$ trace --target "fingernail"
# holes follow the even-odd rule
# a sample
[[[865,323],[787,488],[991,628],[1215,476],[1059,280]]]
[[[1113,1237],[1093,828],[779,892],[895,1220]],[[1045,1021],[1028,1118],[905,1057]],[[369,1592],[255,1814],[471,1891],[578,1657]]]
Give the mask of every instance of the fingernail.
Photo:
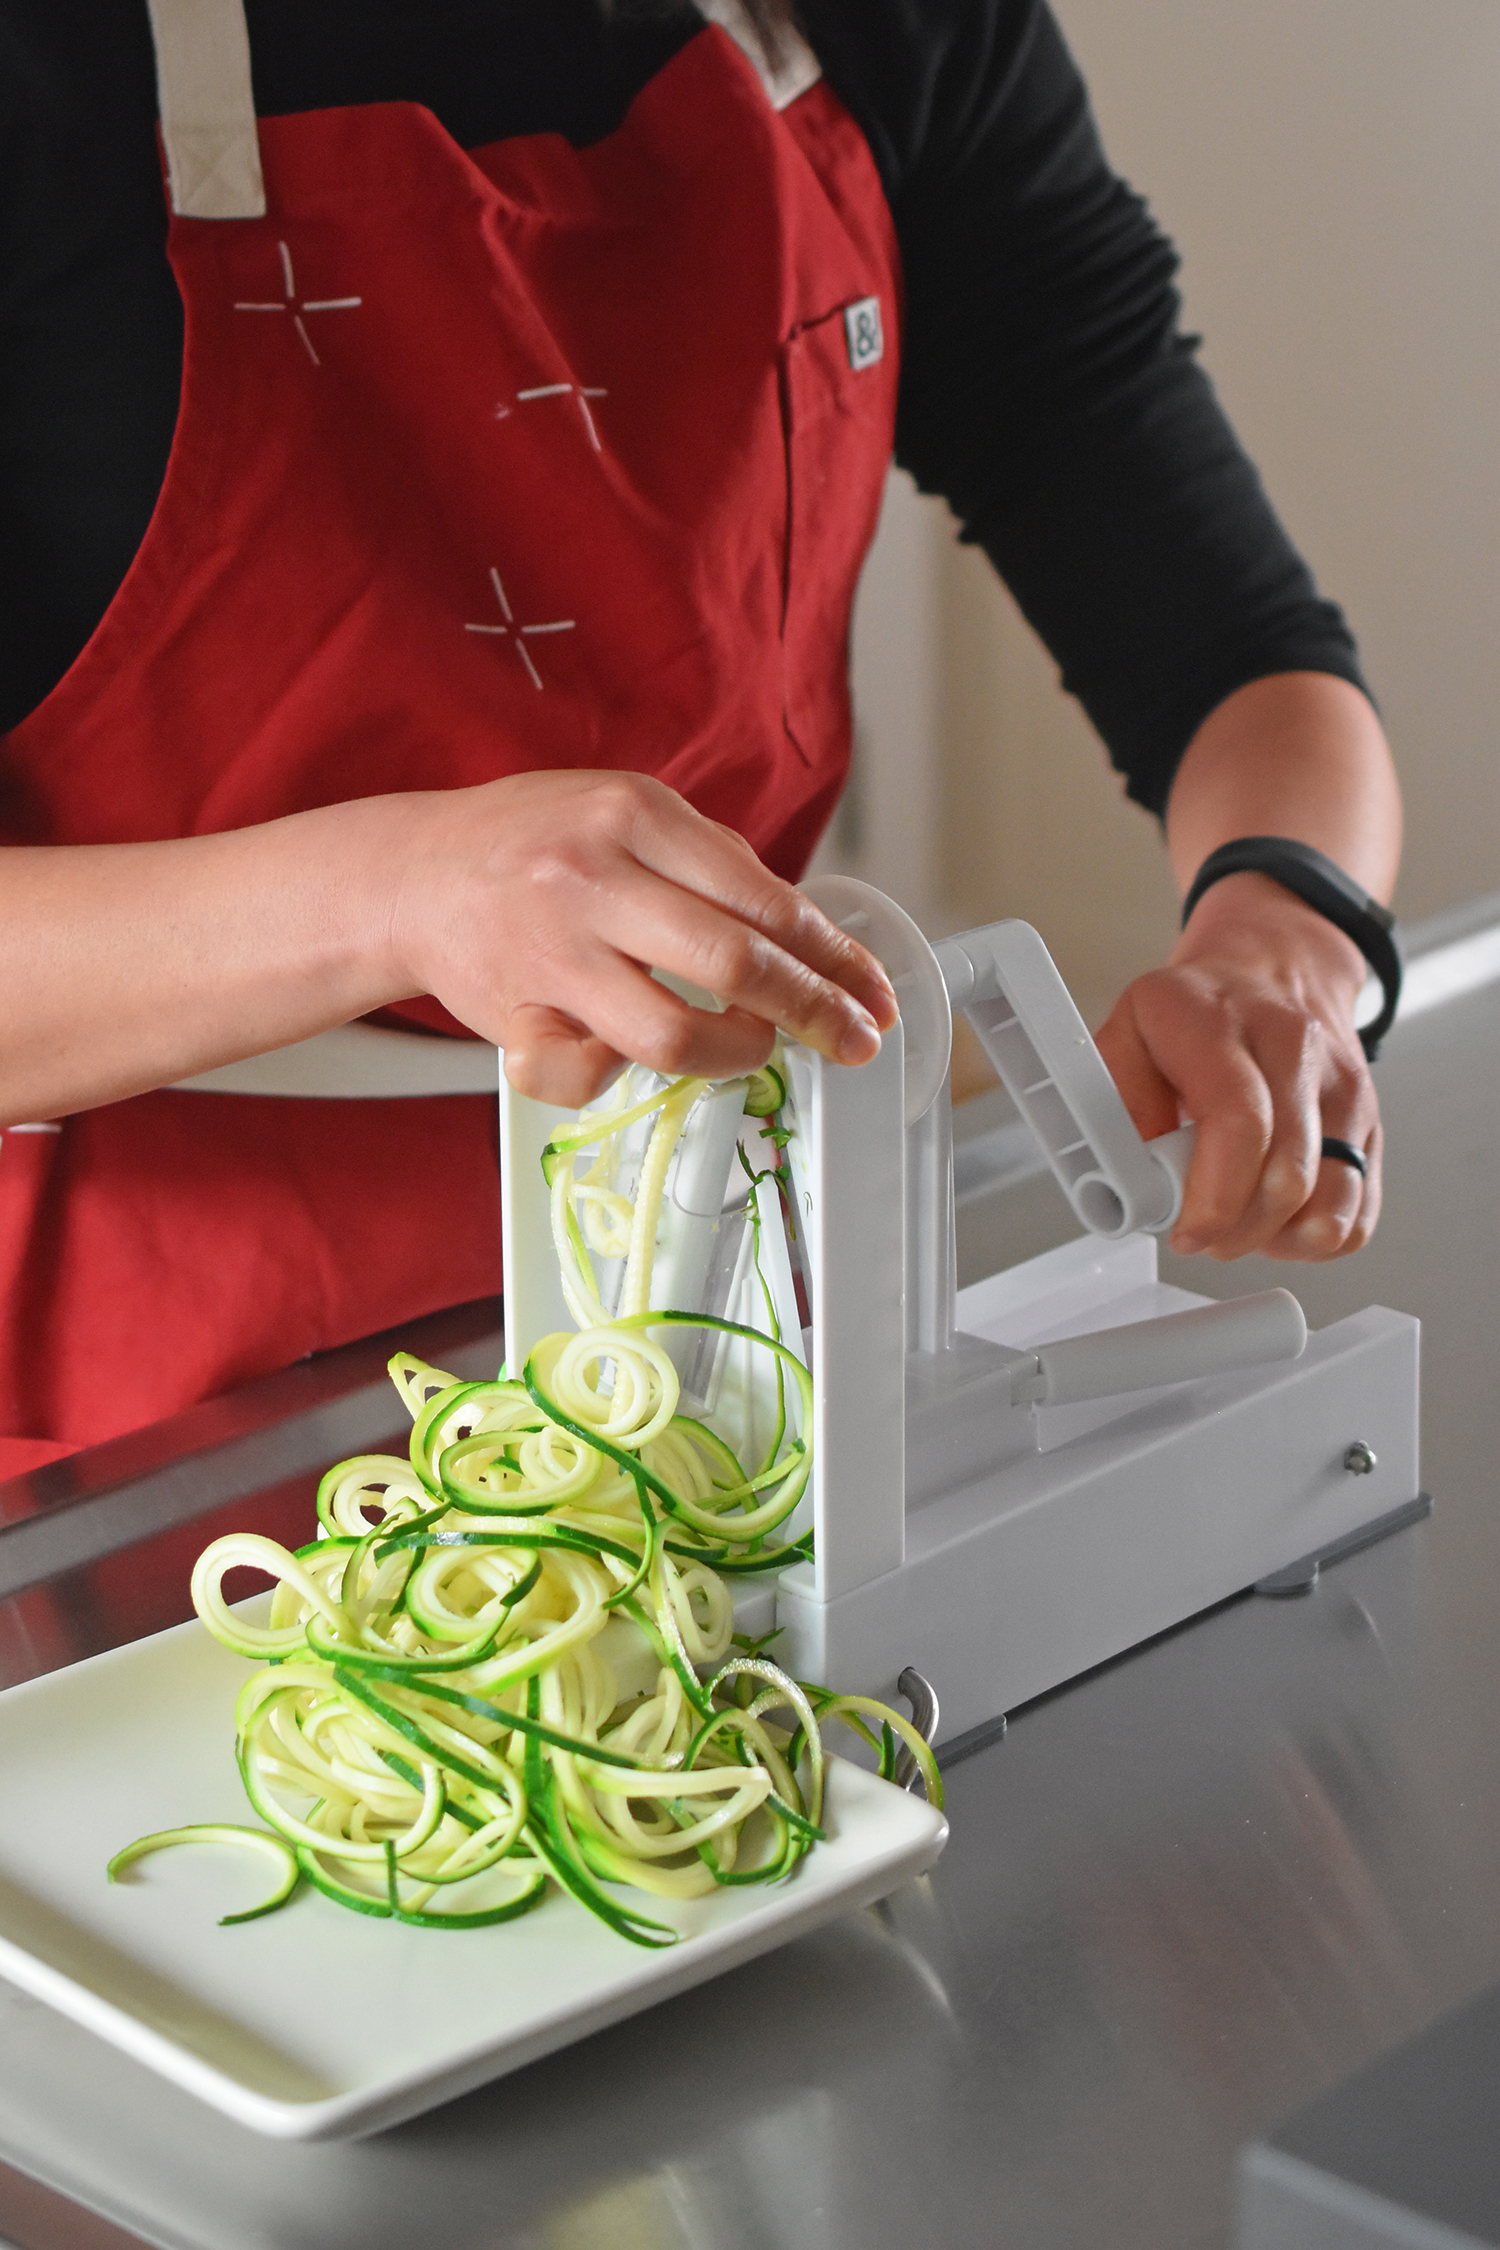
[[[860,1064],[870,1061],[880,1050],[882,1042],[880,1033],[872,1017],[861,1009],[840,1037],[837,1047],[838,1060],[850,1064]]]

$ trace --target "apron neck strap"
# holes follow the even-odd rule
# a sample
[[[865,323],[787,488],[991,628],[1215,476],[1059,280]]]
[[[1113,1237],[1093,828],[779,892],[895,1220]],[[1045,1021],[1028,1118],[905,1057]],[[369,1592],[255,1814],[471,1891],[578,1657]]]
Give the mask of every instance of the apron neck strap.
[[[177,215],[211,219],[261,217],[266,210],[243,0],[147,0],[155,48],[161,126],[172,208]]]
[[[726,31],[755,67],[771,104],[778,111],[786,108],[822,76],[820,63],[799,32],[789,25],[780,31],[774,55],[769,54],[743,0],[695,0],[700,14]]]
[[[161,126],[172,207],[177,215],[213,219],[262,217],[266,210],[243,0],[146,0],[155,48]],[[776,58],[768,56],[741,0],[697,0],[701,14],[723,27],[753,62],[774,107],[783,109],[822,75],[819,64],[799,33],[784,31]]]

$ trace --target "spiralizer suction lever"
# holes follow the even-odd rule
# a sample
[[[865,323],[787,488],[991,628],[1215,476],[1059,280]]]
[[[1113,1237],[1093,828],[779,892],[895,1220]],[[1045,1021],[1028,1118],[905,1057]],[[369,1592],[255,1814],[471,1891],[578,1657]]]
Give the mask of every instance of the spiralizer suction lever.
[[[1205,1305],[1155,1318],[1119,1325],[1041,1345],[1024,1357],[1031,1364],[1011,1372],[1012,1403],[1056,1406],[1104,1398],[1295,1359],[1305,1350],[1308,1330],[1302,1308],[1290,1291],[1273,1289],[1242,1299]]]

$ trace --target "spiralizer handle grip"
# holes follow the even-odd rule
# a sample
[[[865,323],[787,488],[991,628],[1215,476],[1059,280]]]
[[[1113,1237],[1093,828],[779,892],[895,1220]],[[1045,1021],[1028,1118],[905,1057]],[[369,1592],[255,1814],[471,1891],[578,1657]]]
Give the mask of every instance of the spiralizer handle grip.
[[[1168,1182],[1170,1201],[1166,1214],[1150,1231],[1165,1233],[1171,1229],[1180,1214],[1185,1184],[1196,1141],[1196,1126],[1189,1122],[1144,1144],[1147,1153],[1160,1167]]]

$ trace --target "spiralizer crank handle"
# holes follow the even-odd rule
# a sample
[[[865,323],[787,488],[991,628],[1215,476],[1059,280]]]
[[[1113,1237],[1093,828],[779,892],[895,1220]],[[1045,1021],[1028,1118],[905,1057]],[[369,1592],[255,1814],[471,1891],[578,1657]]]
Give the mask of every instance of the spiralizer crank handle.
[[[1208,1305],[1037,1346],[1027,1357],[1035,1366],[1017,1366],[1011,1377],[1013,1403],[1058,1405],[1076,1403],[1297,1358],[1305,1347],[1308,1327],[1300,1304],[1287,1290],[1277,1288],[1241,1299]]]
[[[1035,1134],[1080,1222],[1092,1232],[1112,1238],[1133,1231],[1166,1232],[1178,1218],[1195,1129],[1189,1123],[1148,1143],[1143,1141],[1045,945],[1034,928],[1009,919],[937,944],[935,951],[951,1004],[963,1010],[1012,1100]]]

